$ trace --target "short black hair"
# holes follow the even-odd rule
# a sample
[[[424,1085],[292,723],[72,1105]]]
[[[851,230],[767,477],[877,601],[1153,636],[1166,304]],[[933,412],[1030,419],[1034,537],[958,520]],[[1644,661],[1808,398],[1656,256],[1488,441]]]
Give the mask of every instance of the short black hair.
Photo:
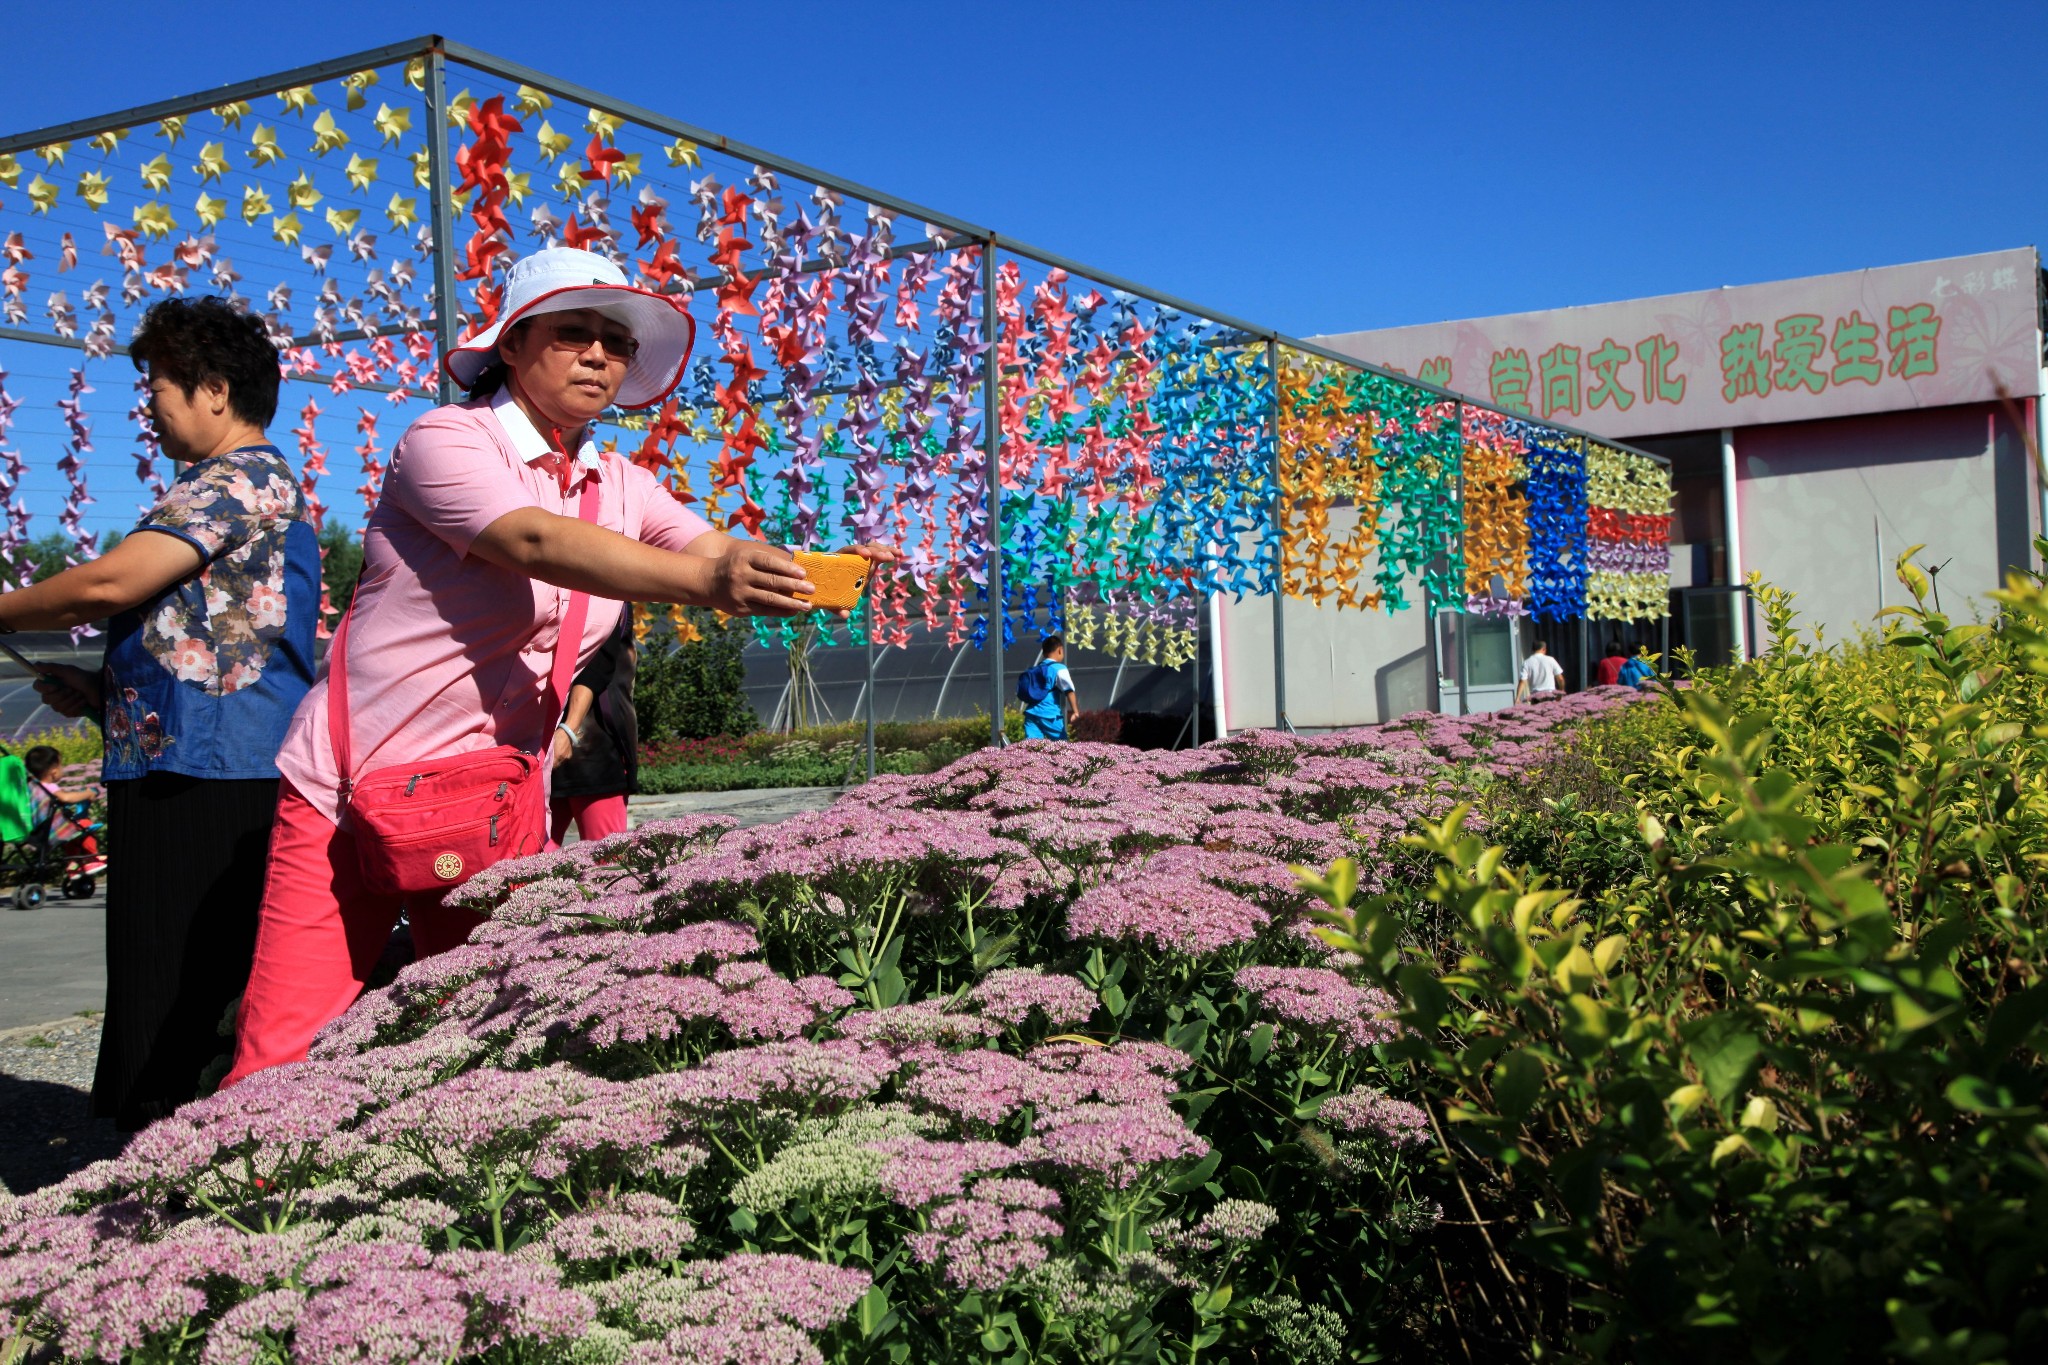
[[[29,749],[24,756],[24,766],[30,774],[39,777],[61,762],[61,754],[52,746],[38,745]]]
[[[281,371],[278,352],[257,315],[238,311],[220,297],[208,296],[195,299],[169,298],[150,307],[139,322],[129,352],[136,369],[177,384],[188,399],[200,384],[217,379],[227,383],[231,410],[254,425],[267,428],[276,412]]]
[[[1049,654],[1056,649],[1063,649],[1064,641],[1062,634],[1054,633],[1044,637],[1041,642],[1041,654]]]
[[[1547,651],[1547,642],[1540,640],[1534,641],[1532,653],[1541,653]]]
[[[509,368],[499,355],[494,354],[467,389],[467,398],[472,402],[494,397],[507,383]],[[522,317],[511,324],[500,336],[500,343],[522,332],[531,321],[531,317]]]

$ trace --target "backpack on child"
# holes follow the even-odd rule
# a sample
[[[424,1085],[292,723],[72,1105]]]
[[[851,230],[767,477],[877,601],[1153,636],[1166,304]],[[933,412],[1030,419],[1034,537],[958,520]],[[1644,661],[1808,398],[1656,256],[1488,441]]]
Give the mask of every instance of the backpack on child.
[[[1053,686],[1051,670],[1052,666],[1048,661],[1040,661],[1019,676],[1016,691],[1017,698],[1027,706],[1035,706],[1042,702],[1050,695]]]

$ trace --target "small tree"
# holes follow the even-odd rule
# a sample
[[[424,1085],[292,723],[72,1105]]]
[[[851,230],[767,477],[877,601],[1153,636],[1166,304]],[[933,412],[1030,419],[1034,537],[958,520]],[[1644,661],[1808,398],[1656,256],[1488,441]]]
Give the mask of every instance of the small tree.
[[[748,635],[742,622],[722,619],[708,609],[682,608],[682,620],[693,629],[675,633],[665,629],[649,636],[641,645],[634,695],[641,744],[751,733],[759,724],[745,691],[744,646]]]

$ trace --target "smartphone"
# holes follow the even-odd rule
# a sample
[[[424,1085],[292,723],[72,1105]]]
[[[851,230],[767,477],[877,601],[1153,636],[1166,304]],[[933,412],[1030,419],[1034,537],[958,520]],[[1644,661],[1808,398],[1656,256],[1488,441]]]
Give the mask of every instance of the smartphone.
[[[794,558],[816,590],[807,600],[816,608],[849,612],[858,605],[871,567],[869,560],[857,554],[797,551]]]
[[[48,678],[49,674],[38,664],[32,661],[2,639],[0,639],[0,652],[18,664],[32,676],[38,678]]]

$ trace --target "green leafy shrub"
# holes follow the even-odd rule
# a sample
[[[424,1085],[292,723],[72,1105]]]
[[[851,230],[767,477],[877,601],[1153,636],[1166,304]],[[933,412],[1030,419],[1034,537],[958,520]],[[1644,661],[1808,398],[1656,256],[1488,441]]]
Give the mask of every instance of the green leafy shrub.
[[[745,693],[745,667],[742,653],[748,634],[741,624],[719,621],[715,614],[699,608],[684,609],[699,638],[681,643],[651,635],[639,650],[634,695],[639,734],[644,746],[671,740],[747,735],[759,724]]]
[[[2048,856],[2048,589],[2038,577],[2010,584],[1996,626],[1957,625],[1927,605],[1929,582],[1907,555],[1898,573],[1916,603],[1878,647],[1824,653],[1798,638],[1788,596],[1762,591],[1773,646],[1756,663],[1708,673],[1655,711],[1597,722],[1586,745],[1500,804],[1504,831],[1531,867],[1465,830],[1465,809],[1409,839],[1437,865],[1426,891],[1354,900],[1346,866],[1314,884],[1334,908],[1326,937],[1360,957],[1359,974],[1402,998],[1403,1036],[1387,1049],[1431,1117],[1444,1170],[1466,1217],[1445,1223],[1430,1253],[1445,1286],[1464,1285],[1437,1319],[1440,1358],[1697,1359],[1962,1362],[2035,1359],[2048,1345],[2048,959],[2041,932],[2041,869]],[[1576,851],[1625,838],[1627,855]],[[1450,927],[1443,942],[1415,929],[1420,919]]]
[[[66,725],[56,726],[8,739],[5,746],[7,751],[19,755],[24,755],[32,748],[45,744],[57,750],[64,765],[98,764],[104,757],[103,734],[97,726],[86,720]]]

